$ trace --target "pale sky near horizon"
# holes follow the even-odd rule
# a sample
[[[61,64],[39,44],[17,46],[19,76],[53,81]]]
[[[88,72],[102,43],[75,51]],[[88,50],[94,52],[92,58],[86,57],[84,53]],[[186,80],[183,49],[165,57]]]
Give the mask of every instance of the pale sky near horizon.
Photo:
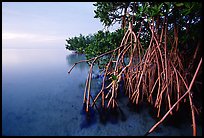
[[[99,19],[94,18],[94,9],[97,8],[93,6],[93,2],[2,2],[2,48],[10,48],[14,49],[25,48],[65,48],[65,39],[71,37],[78,36],[81,34],[86,35],[95,33],[99,30],[101,30],[104,28],[102,24]],[[109,28],[110,32],[111,31],[118,29],[119,25],[117,25]]]

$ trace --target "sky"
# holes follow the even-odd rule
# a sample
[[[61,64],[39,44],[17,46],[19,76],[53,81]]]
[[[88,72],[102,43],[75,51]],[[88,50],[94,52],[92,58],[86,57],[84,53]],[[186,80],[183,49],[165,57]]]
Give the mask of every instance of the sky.
[[[58,49],[65,48],[66,43],[65,39],[76,36],[79,36],[80,34],[85,35],[96,33],[98,30],[102,30],[104,27],[98,18],[94,18],[94,9],[97,9],[93,6],[93,2],[2,2],[2,48],[21,49],[39,49],[37,48],[44,49],[48,48],[51,49],[60,48]],[[109,30],[112,31],[119,28],[119,25],[115,25],[117,26],[110,27]]]

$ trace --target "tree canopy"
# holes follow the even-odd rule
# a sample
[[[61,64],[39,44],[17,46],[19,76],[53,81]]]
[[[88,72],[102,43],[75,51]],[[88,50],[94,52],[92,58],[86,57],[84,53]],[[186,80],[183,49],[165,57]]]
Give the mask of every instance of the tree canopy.
[[[201,18],[202,2],[97,2],[93,5],[96,6],[95,14],[95,18],[99,18],[103,25],[108,27],[115,24],[116,22],[120,23],[122,28],[127,29],[129,20],[133,23],[133,28],[136,33],[139,31],[139,27],[143,25],[140,37],[141,39],[141,43],[145,46],[150,40],[151,33],[149,27],[150,24],[155,26],[155,32],[160,33],[165,19],[167,19],[169,47],[171,44],[169,43],[175,43],[175,47],[178,47],[179,50],[186,55],[184,59],[189,59],[189,53],[193,53],[192,52],[200,42],[202,35],[201,36],[202,26]],[[156,36],[159,38],[159,35]]]
[[[169,23],[175,23],[176,20],[179,24],[185,23],[190,24],[188,23],[194,22],[195,23],[199,21],[201,17],[201,13],[202,3],[200,2],[97,2],[93,5],[96,6],[96,10],[94,10],[95,14],[95,18],[99,18],[102,23],[106,26],[108,26],[112,25],[116,22],[122,23],[123,20],[127,21],[130,16],[134,18],[134,22],[138,23],[139,22],[143,19],[149,19],[146,21],[151,21],[152,17],[157,18],[164,18],[164,16],[168,16],[169,20]]]

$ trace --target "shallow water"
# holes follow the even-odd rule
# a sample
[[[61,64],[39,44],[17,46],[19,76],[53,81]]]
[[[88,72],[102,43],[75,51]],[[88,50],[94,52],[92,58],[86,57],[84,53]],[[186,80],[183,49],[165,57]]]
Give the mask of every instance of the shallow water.
[[[91,124],[87,124],[85,117],[82,112],[83,93],[86,79],[88,72],[88,65],[85,63],[80,64],[75,67],[69,76],[67,72],[75,62],[86,58],[85,56],[71,53],[70,51],[55,49],[50,50],[46,49],[3,49],[2,52],[2,135],[15,135],[19,136],[30,135],[35,135],[39,136],[48,135],[104,135],[102,136],[111,135],[143,135],[156,123],[154,119],[151,118],[147,110],[145,110],[140,113],[132,113],[127,107],[127,103],[125,99],[119,102],[119,103],[127,118],[126,121],[121,121],[109,122],[105,125],[100,123],[97,114]],[[170,127],[161,125],[159,130],[150,135],[192,135],[190,124],[188,128],[185,124],[179,128]],[[94,91],[100,87],[96,81],[92,88]],[[199,134],[201,135],[199,127]]]

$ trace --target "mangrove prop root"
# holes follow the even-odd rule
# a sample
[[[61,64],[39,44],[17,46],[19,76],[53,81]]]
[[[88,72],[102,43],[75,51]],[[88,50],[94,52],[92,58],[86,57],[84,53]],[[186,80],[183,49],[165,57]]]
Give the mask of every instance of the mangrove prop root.
[[[170,110],[163,116],[161,120],[156,123],[147,133],[149,134],[150,133],[160,124],[161,124],[168,115],[179,102],[180,102],[188,93],[190,98],[191,94],[191,89],[195,80],[196,77],[200,68],[202,62],[202,58],[201,58],[198,66],[192,80],[188,89],[183,96],[181,96],[179,100],[170,108],[172,109],[168,109]],[[191,110],[192,114],[193,130],[193,136],[196,136],[196,126],[195,122],[194,109],[191,107],[193,107],[192,104],[192,100],[190,100],[191,109],[192,111]]]
[[[166,111],[165,115],[145,134],[147,135],[153,131],[169,114],[172,115],[180,109],[181,102],[187,104],[186,99],[188,98],[190,106],[192,119],[193,133],[194,137],[196,134],[195,112],[198,113],[193,101],[191,90],[199,69],[202,62],[202,57],[195,73],[189,86],[187,76],[190,73],[184,70],[192,70],[194,62],[197,56],[198,47],[195,51],[192,60],[186,68],[184,68],[182,55],[179,53],[178,46],[178,37],[169,37],[167,20],[166,17],[160,25],[161,31],[156,31],[153,25],[154,19],[148,25],[151,36],[147,49],[142,45],[140,37],[143,25],[143,21],[137,34],[133,31],[131,22],[129,22],[129,29],[126,31],[119,47],[117,48],[90,59],[80,61],[75,63],[68,72],[69,74],[77,64],[84,62],[89,62],[90,67],[85,86],[83,103],[86,105],[85,111],[89,113],[89,107],[96,107],[100,107],[96,105],[98,100],[101,100],[101,106],[104,109],[120,107],[117,101],[118,94],[119,92],[120,82],[123,81],[125,92],[129,99],[129,101],[137,105],[144,101],[144,100],[150,103],[157,111],[157,117],[159,118],[162,114],[161,110]],[[111,57],[103,70],[104,74],[101,90],[99,92],[95,97],[92,97],[91,90],[92,72],[95,61],[108,54]],[[201,46],[199,42],[197,46]],[[169,51],[169,44],[171,48]],[[186,97],[187,93],[188,97]]]

